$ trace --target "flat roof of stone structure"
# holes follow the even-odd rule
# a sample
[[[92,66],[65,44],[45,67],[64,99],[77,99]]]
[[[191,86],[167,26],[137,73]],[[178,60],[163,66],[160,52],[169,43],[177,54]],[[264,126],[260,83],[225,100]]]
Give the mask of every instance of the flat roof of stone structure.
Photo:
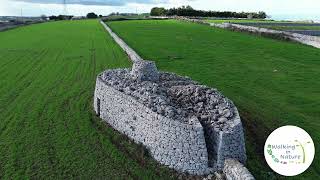
[[[108,85],[125,94],[129,95],[155,112],[161,115],[180,122],[192,124],[200,122],[202,123],[209,124],[214,128],[223,131],[228,131],[230,127],[232,127],[234,123],[237,111],[232,102],[215,89],[201,85],[187,77],[183,77],[172,73],[163,72],[159,72],[159,79],[156,81],[138,81],[132,78],[131,69],[115,69],[113,70],[108,70],[100,74],[98,78],[99,78]]]

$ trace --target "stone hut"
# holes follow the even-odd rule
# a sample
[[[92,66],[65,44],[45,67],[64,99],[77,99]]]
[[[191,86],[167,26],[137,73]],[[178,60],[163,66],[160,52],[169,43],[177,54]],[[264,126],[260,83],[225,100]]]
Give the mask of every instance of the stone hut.
[[[246,159],[245,144],[242,124],[237,109],[232,102],[215,89],[201,85],[187,77],[183,77],[172,73],[158,71],[154,62],[142,60],[134,62],[132,69],[117,69],[107,70],[98,75],[94,95],[94,109],[97,115],[108,123],[114,128],[124,134],[138,143],[142,143],[150,152],[153,157],[162,164],[166,165],[179,171],[197,175],[204,175],[219,170],[223,170],[225,160],[230,158],[245,163]]]

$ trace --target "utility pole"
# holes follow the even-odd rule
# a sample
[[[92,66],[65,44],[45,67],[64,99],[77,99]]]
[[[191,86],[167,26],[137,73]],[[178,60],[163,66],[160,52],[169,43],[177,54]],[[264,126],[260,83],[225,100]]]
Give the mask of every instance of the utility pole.
[[[63,0],[63,11],[62,15],[67,15],[67,5],[66,0]]]
[[[23,12],[21,7],[20,12],[20,21],[23,22]]]

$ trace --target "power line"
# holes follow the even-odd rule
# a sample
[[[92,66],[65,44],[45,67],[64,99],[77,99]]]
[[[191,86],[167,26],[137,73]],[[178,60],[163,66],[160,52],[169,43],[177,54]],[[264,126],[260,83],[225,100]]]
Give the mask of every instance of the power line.
[[[61,14],[66,15],[67,15],[68,11],[67,13],[67,4],[66,0],[63,0],[63,13]]]

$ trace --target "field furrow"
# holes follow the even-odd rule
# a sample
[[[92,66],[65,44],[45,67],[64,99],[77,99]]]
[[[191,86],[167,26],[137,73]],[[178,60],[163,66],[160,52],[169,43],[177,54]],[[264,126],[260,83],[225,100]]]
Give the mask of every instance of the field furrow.
[[[172,174],[169,170],[161,167],[148,157],[138,155],[141,151],[141,147],[133,143],[108,126],[95,116],[92,105],[96,75],[108,68],[128,67],[130,63],[126,55],[107,34],[97,20],[90,21],[70,21],[52,22],[28,26],[7,31],[0,33],[0,42],[6,42],[0,44],[0,160],[0,179],[68,179],[72,178],[93,179],[106,179],[110,178],[121,179],[156,179],[160,177],[170,179]],[[147,164],[140,163],[144,160]]]

